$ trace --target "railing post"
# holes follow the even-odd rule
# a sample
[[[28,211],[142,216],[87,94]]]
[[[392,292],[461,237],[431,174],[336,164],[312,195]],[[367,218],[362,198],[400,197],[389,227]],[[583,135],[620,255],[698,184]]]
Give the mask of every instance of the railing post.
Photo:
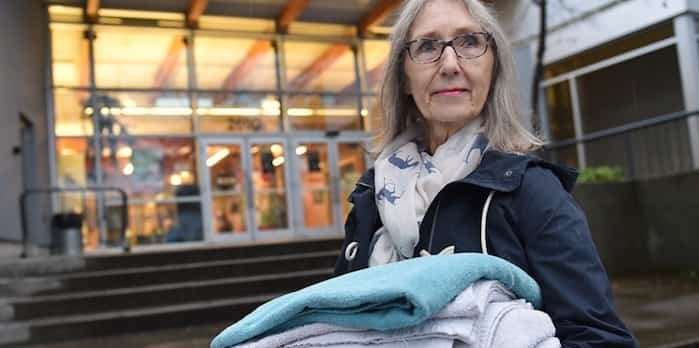
[[[633,180],[635,179],[635,170],[634,166],[635,166],[633,151],[633,147],[631,141],[630,131],[625,133],[624,132],[624,137],[626,157],[627,164],[628,170],[628,179]]]

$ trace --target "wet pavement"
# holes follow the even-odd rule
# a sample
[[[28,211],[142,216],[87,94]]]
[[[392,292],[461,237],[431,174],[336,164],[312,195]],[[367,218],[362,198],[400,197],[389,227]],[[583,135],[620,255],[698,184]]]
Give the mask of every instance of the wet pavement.
[[[641,347],[674,348],[699,348],[699,275],[686,272],[682,274],[619,278],[612,282],[616,306],[625,323],[630,327],[641,343]],[[85,348],[89,347],[110,348],[167,348],[208,347],[211,338],[229,323],[218,323],[177,329],[156,331],[116,336],[95,338],[59,343],[21,346],[25,348]]]

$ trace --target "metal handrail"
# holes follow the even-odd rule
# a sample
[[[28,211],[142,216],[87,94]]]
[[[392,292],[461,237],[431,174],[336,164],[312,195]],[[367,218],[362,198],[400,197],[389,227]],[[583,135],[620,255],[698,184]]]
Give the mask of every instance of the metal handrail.
[[[599,139],[627,133],[635,130],[648,128],[662,124],[669,123],[681,119],[688,118],[695,115],[699,115],[699,110],[694,110],[692,111],[686,111],[670,113],[639,121],[628,123],[620,126],[589,133],[579,138],[573,138],[562,140],[557,142],[544,145],[544,150],[553,150],[572,145],[584,143]]]
[[[123,248],[124,252],[130,252],[130,245],[126,235],[126,231],[128,224],[128,197],[126,193],[123,189],[115,187],[99,186],[90,186],[86,187],[53,187],[24,190],[20,195],[19,199],[21,219],[22,239],[22,250],[21,257],[24,258],[28,257],[29,242],[27,227],[26,205],[26,201],[29,196],[40,194],[47,194],[71,192],[107,192],[111,191],[119,193],[122,202],[121,219],[121,233],[123,244]]]

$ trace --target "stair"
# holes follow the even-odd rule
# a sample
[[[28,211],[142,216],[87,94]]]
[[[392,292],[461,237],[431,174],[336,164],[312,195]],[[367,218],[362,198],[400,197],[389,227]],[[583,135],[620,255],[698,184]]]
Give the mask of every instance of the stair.
[[[258,245],[190,249],[155,252],[139,252],[125,255],[91,256],[70,259],[49,257],[0,268],[0,347],[40,343],[195,325],[236,321],[264,302],[283,294],[329,278],[340,248],[341,241],[337,239]],[[61,262],[70,266],[66,267],[56,266]]]

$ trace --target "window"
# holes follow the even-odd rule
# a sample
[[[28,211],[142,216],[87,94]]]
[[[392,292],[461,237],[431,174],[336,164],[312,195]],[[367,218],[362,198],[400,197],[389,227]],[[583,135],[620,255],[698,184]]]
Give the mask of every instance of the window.
[[[197,87],[201,89],[246,90],[276,90],[277,86],[276,80],[275,51],[270,40],[260,39],[234,38],[209,35],[197,35],[194,48],[197,78]]]
[[[94,45],[96,86],[100,88],[187,88],[188,84],[186,53],[186,43],[184,31],[176,31],[163,29],[128,27],[97,27]]]
[[[285,43],[287,90],[289,94],[289,108],[287,112],[292,129],[301,130],[334,130],[361,129],[358,106],[357,85],[354,50],[348,45],[339,43],[326,43],[289,41]]]

